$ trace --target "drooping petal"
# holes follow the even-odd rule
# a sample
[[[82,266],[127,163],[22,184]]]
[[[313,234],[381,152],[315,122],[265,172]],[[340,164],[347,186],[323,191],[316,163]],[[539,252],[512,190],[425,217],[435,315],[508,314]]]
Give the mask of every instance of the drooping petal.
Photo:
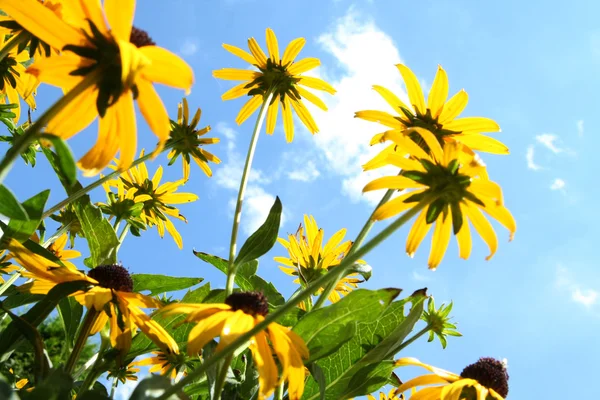
[[[221,350],[237,339],[241,335],[247,332],[253,328],[255,324],[255,318],[241,310],[237,310],[229,315],[223,326],[221,331],[219,344],[216,349],[217,352]]]
[[[294,129],[291,103],[288,97],[286,96],[282,107],[283,111],[283,116],[284,130],[287,142],[290,143],[293,141],[294,135]]]
[[[319,78],[312,77],[306,76],[300,76],[299,79],[298,84],[314,89],[321,90],[326,92],[330,94],[335,94],[336,90],[329,84],[323,80]]]
[[[122,94],[116,105],[118,118],[118,125],[121,132],[120,137],[120,155],[118,167],[122,170],[127,169],[135,159],[137,147],[137,134],[136,119],[132,92],[128,92],[123,94]]]
[[[302,98],[307,100],[321,109],[325,111],[327,111],[327,107],[323,101],[318,97],[312,93],[306,90],[299,86],[296,87],[296,88],[298,92],[301,96]]]
[[[160,324],[153,320],[146,314],[136,307],[129,307],[130,314],[136,326],[162,350],[165,352],[179,353],[179,348],[176,342],[172,337]]]
[[[46,130],[47,132],[58,136],[64,139],[68,139],[81,131],[90,125],[98,115],[96,105],[96,101],[99,91],[95,88],[89,88],[79,95],[59,112],[54,117],[48,124]],[[77,114],[77,118],[72,117]]]
[[[433,118],[437,119],[443,109],[446,100],[448,95],[449,87],[447,75],[444,69],[440,66],[438,66],[438,69],[428,96],[428,107],[430,111]]]
[[[199,321],[191,330],[189,334],[187,349],[189,356],[194,357],[200,354],[204,346],[221,332],[222,328],[231,312],[223,311],[209,316]]]
[[[318,128],[312,116],[301,101],[291,100],[291,104],[294,110],[299,117],[302,122],[312,134],[318,133]]]
[[[128,88],[133,86],[140,71],[147,67],[152,61],[147,57],[133,44],[126,40],[117,40],[121,59],[121,77],[124,87]]]
[[[84,170],[84,174],[92,176],[97,174],[107,165],[111,162],[118,150],[120,141],[119,136],[120,127],[117,106],[113,104],[107,111],[104,117],[99,120],[98,137],[96,143],[78,162],[79,167]]]
[[[406,247],[406,251],[409,257],[413,257],[416,251],[423,240],[427,234],[432,224],[427,224],[426,221],[427,210],[425,208],[419,215],[412,226],[407,238]]]
[[[244,106],[240,110],[236,118],[235,122],[240,125],[254,113],[261,105],[263,101],[262,96],[254,96],[249,100],[248,100]]]
[[[244,82],[240,84],[235,86],[224,93],[222,94],[221,98],[223,101],[235,99],[248,94],[248,92],[253,88],[247,87],[248,83]]]
[[[181,250],[183,247],[183,242],[182,238],[180,234],[177,230],[174,225],[168,217],[164,222],[167,232],[171,235],[179,249]]]
[[[423,190],[415,190],[392,199],[387,202],[379,207],[374,213],[372,218],[375,220],[381,220],[389,218],[394,216],[415,206],[418,204],[413,202],[409,203],[405,203],[404,201],[411,196],[419,193]]]
[[[498,206],[503,204],[503,196],[501,187],[496,183],[492,181],[488,180],[480,179],[472,179],[472,180],[468,188],[469,191],[479,198],[483,198],[486,197],[497,202]]]
[[[487,261],[492,258],[496,251],[498,243],[496,234],[491,224],[478,208],[478,206],[470,202],[465,202],[465,208],[468,216],[474,227],[478,233],[486,243],[490,250],[490,254],[486,258]]]
[[[289,43],[284,52],[282,59],[282,63],[284,66],[289,63],[295,60],[295,59],[304,46],[307,41],[303,38],[296,38]]]
[[[144,79],[139,79],[137,82],[138,93],[137,103],[144,118],[153,132],[158,138],[160,143],[164,143],[169,139],[170,129],[170,122],[168,113],[164,104],[152,84],[148,81]]]
[[[447,101],[442,110],[438,118],[438,122],[441,124],[447,123],[455,119],[463,111],[466,106],[468,102],[468,94],[464,89],[456,93],[451,99]]]
[[[458,243],[459,251],[459,257],[466,260],[470,257],[472,246],[471,230],[469,225],[468,218],[465,219],[466,213],[461,205],[461,211],[463,214],[463,223],[460,231],[456,234],[456,238]]]
[[[483,209],[488,215],[495,219],[502,224],[505,228],[509,230],[510,235],[508,240],[512,240],[516,231],[516,223],[513,216],[507,208],[503,206],[498,205],[494,202],[485,199],[481,201],[483,201],[485,205]]]
[[[290,400],[299,400],[302,396],[304,389],[305,374],[304,371],[304,364],[301,356],[296,347],[300,343],[292,342],[291,338],[288,334],[290,330],[275,323],[268,325],[269,337],[273,345],[273,348],[282,366],[283,374],[283,379],[288,379],[288,392]],[[302,341],[301,351],[308,353],[306,346]],[[300,339],[292,331],[295,338]]]
[[[104,8],[107,20],[110,26],[111,32],[117,40],[129,41],[131,33],[134,18],[136,1],[134,0],[104,0]]]
[[[426,110],[424,97],[421,86],[417,78],[413,72],[409,68],[402,64],[398,64],[397,67],[401,74],[405,83],[406,89],[411,103],[415,109],[416,112],[421,115],[426,115]]]
[[[250,349],[259,375],[259,387],[261,398],[266,398],[272,394],[277,384],[278,370],[272,356],[271,350],[266,339],[266,335],[264,332],[260,332],[253,337],[250,345]]]
[[[269,134],[273,134],[276,126],[277,117],[278,115],[279,105],[279,101],[275,101],[270,104],[268,110],[267,110],[266,133]]]
[[[242,49],[238,48],[238,47],[226,44],[222,44],[223,48],[247,62],[252,65],[257,65],[258,63],[254,56]]]
[[[452,216],[449,212],[445,217],[442,213],[435,222],[435,227],[432,239],[432,244],[428,263],[428,267],[433,270],[435,270],[442,260],[446,252],[450,238],[452,226]]]
[[[189,65],[181,58],[165,49],[157,46],[143,46],[138,50],[151,60],[151,64],[143,69],[142,74],[148,80],[169,86],[183,89],[189,92],[194,81],[194,76],[193,71]]]
[[[501,142],[496,139],[484,135],[476,134],[472,134],[466,135],[463,134],[459,135],[451,135],[452,138],[462,143],[473,150],[481,151],[496,154],[508,155],[510,152],[507,146]]]
[[[398,393],[402,393],[408,390],[418,386],[422,386],[436,384],[440,384],[449,383],[445,379],[435,374],[429,374],[423,375],[412,379],[405,382],[395,391]]]
[[[272,29],[268,28],[266,30],[266,39],[269,55],[272,61],[278,64],[280,60],[279,49],[277,39],[275,34]]]

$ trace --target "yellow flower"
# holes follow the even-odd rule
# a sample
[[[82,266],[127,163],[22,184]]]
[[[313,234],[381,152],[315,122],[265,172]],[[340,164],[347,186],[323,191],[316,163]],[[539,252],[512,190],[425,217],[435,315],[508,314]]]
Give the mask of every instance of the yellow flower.
[[[219,335],[219,343],[216,350],[218,352],[242,335],[263,321],[268,311],[268,305],[267,300],[262,293],[252,292],[239,292],[231,295],[225,300],[225,304],[172,304],[164,307],[161,311],[167,314],[189,314],[185,321],[193,321],[198,323],[189,333],[187,350],[190,357],[199,354],[204,346],[215,337]],[[274,361],[270,343],[281,365],[282,381],[288,381],[288,395],[290,400],[297,400],[301,398],[304,388],[305,373],[303,359],[308,359],[309,355],[308,350],[302,338],[289,329],[276,323],[271,323],[266,330],[259,333],[252,337],[249,345],[259,376],[259,398],[264,399],[271,395],[278,384],[278,368]]]
[[[183,174],[183,178],[186,182],[189,178],[190,168],[190,158],[192,158],[208,177],[212,176],[212,172],[207,162],[213,162],[219,164],[222,160],[201,147],[205,145],[220,143],[220,138],[202,138],[211,130],[210,125],[199,130],[197,128],[201,115],[201,110],[198,108],[192,120],[189,120],[189,109],[187,100],[184,97],[182,101],[178,106],[178,117],[177,122],[171,121],[171,132],[167,145],[172,143],[173,147],[168,156],[170,158],[169,165],[173,164],[179,155],[182,155]]]
[[[118,367],[108,370],[107,378],[115,379],[119,381],[124,384],[126,383],[126,380],[134,381],[138,381],[138,376],[136,375],[140,372],[140,368],[135,368],[135,363],[130,363],[128,366]]]
[[[6,104],[16,104],[17,107],[11,110],[15,114],[14,123],[18,122],[20,115],[20,97],[24,100],[30,108],[35,109],[36,105],[34,97],[34,92],[38,85],[38,82],[36,78],[26,73],[26,69],[21,63],[27,62],[30,58],[26,50],[19,51],[16,47],[9,51],[7,55],[0,61],[0,94],[3,98]],[[0,34],[0,48],[5,47],[5,42],[4,35]]]
[[[287,142],[292,142],[294,135],[292,109],[312,134],[318,133],[318,127],[302,100],[306,100],[325,111],[327,107],[322,100],[302,86],[327,92],[331,94],[335,94],[335,89],[319,78],[304,76],[302,74],[320,65],[320,60],[316,58],[305,58],[298,61],[294,61],[306,42],[304,38],[299,38],[292,40],[280,58],[277,37],[271,29],[267,27],[266,34],[267,47],[269,56],[265,55],[262,49],[254,38],[248,39],[248,44],[251,54],[235,46],[224,44],[225,49],[259,69],[257,70],[227,68],[213,71],[213,77],[228,80],[243,80],[244,82],[234,87],[223,94],[221,99],[228,100],[235,99],[245,95],[251,96],[250,100],[242,107],[236,119],[237,125],[241,124],[258,109],[269,94],[273,92],[273,98],[269,106],[267,114],[266,130],[268,134],[272,134],[275,128],[280,103],[282,108],[284,129]]]
[[[7,35],[13,35],[13,39],[18,36],[20,40],[18,46],[19,51],[22,51],[28,48],[29,57],[32,58],[36,55],[43,57],[49,57],[52,53],[57,54],[60,49],[52,48],[42,39],[35,36],[22,27],[17,21],[8,16],[0,16],[0,33]],[[62,0],[37,0],[45,7],[52,12],[58,17],[63,19],[63,8],[66,4],[62,4]]]
[[[92,288],[84,292],[76,292],[73,297],[90,311],[96,313],[96,319],[91,330],[92,335],[100,331],[110,321],[110,340],[113,347],[126,353],[130,347],[132,338],[138,328],[164,351],[179,352],[178,345],[174,340],[160,325],[141,310],[141,308],[158,308],[162,306],[160,302],[148,296],[133,292],[133,282],[127,270],[119,265],[102,265],[90,270],[87,275],[77,270],[63,267],[32,252],[12,238],[7,247],[13,256],[27,271],[22,275],[27,278],[32,278],[33,282],[21,286],[20,290],[35,294],[45,294],[56,285],[63,282],[80,281],[87,281]]]
[[[152,83],[158,83],[189,90],[193,82],[193,73],[190,67],[179,57],[154,44],[144,32],[132,27],[136,0],[105,0],[103,10],[99,1],[71,2],[69,9],[70,17],[66,23],[36,0],[0,0],[0,7],[24,28],[37,37],[43,38],[52,47],[63,50],[60,56],[40,59],[26,70],[41,81],[62,88],[66,93],[85,79],[94,79],[95,83],[78,95],[48,123],[46,130],[63,138],[68,139],[88,126],[100,115],[99,130],[97,144],[78,162],[88,175],[95,175],[112,160],[116,153],[120,151],[119,168],[125,169],[131,164],[136,153],[137,133],[134,103],[136,98],[141,112],[151,129],[158,136],[159,142],[156,152],[160,150],[169,137],[170,125],[168,114]]]
[[[172,217],[187,222],[184,216],[171,204],[181,204],[196,201],[199,197],[192,193],[175,193],[179,187],[185,183],[184,179],[173,182],[160,183],[164,171],[161,165],[150,180],[145,163],[142,163],[137,166],[130,169],[120,177],[128,196],[132,197],[135,203],[143,203],[143,208],[139,217],[144,224],[150,227],[156,226],[160,237],[164,237],[165,229],[173,238],[179,248],[182,249],[183,243],[181,236],[169,218]],[[111,186],[118,186],[117,182],[111,182]]]
[[[132,365],[139,366],[151,366],[149,370],[150,373],[158,372],[162,375],[170,374],[171,379],[175,379],[180,370],[185,370],[187,366],[187,362],[185,355],[177,353],[167,353],[160,351],[153,351],[154,356],[132,363]],[[188,375],[185,371],[183,374]]]
[[[459,140],[470,149],[499,154],[508,154],[509,150],[505,145],[495,139],[480,134],[484,132],[500,132],[500,127],[496,122],[488,118],[480,117],[473,117],[457,118],[467,105],[468,95],[463,89],[446,102],[449,88],[447,75],[443,68],[439,66],[426,103],[418,79],[410,69],[402,64],[396,65],[404,80],[410,102],[410,106],[401,101],[397,96],[387,89],[378,85],[372,86],[393,109],[396,115],[381,111],[371,110],[359,111],[355,113],[355,117],[378,123],[392,129],[376,135],[371,140],[371,145],[385,141],[385,132],[404,133],[424,148],[424,144],[419,135],[408,129],[417,127],[427,129],[433,133],[441,145],[445,142]],[[387,147],[383,152],[388,153],[394,151],[394,145]]]
[[[379,400],[403,400],[405,396],[396,394],[396,390],[395,389],[391,389],[389,393],[386,395],[385,393],[381,392],[379,394]],[[367,395],[367,400],[378,400],[372,395],[371,394]]]
[[[408,390],[419,386],[432,385],[418,390],[410,396],[410,400],[468,400],[487,399],[504,400],[508,393],[508,375],[503,363],[492,358],[482,358],[477,362],[466,367],[463,372],[459,375],[425,364],[414,358],[407,357],[396,360],[396,366],[417,366],[425,368],[432,373],[409,380],[400,386],[395,392],[402,393]]]
[[[278,237],[278,242],[284,246],[288,252],[289,257],[274,257],[275,261],[281,264],[280,269],[287,274],[299,277],[293,282],[306,286],[333,267],[339,265],[352,246],[352,241],[342,242],[346,233],[346,229],[341,229],[337,232],[323,245],[324,235],[323,229],[319,228],[313,216],[304,215],[304,227],[301,223],[295,235],[289,234],[287,240]],[[363,281],[357,278],[358,274],[354,273],[347,276],[340,280],[328,298],[333,303],[337,302],[345,295],[358,286]],[[302,301],[299,308],[306,309],[306,304]],[[365,263],[361,259],[359,263]]]
[[[482,213],[481,209],[509,230],[511,240],[516,229],[516,224],[512,216],[503,203],[502,191],[499,185],[480,176],[485,173],[485,168],[477,157],[464,151],[462,144],[457,142],[446,143],[443,149],[431,132],[420,128],[412,128],[419,134],[430,149],[431,156],[400,132],[389,132],[385,134],[386,140],[391,140],[400,147],[409,149],[413,157],[406,158],[398,154],[389,154],[386,159],[387,163],[403,169],[402,175],[379,178],[367,184],[363,191],[383,189],[408,190],[407,192],[389,201],[378,208],[372,218],[376,220],[387,219],[411,208],[424,198],[430,198],[430,205],[420,213],[410,231],[406,245],[407,254],[412,257],[434,222],[436,222],[428,264],[430,269],[435,269],[441,261],[446,251],[452,229],[457,238],[460,258],[466,259],[470,256],[472,245],[469,221],[491,250],[487,260],[493,256],[497,248],[497,238],[492,226]]]
[[[57,257],[66,267],[76,270],[75,266],[71,261],[67,261],[81,256],[81,252],[71,249],[65,249],[67,242],[68,238],[68,234],[66,233],[59,237],[52,243],[46,248]]]

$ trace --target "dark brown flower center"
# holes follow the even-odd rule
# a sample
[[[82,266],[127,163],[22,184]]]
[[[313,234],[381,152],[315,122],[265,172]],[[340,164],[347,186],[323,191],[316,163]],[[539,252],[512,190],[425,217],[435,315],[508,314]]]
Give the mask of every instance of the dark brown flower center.
[[[262,292],[240,292],[238,293],[234,293],[227,297],[224,304],[230,305],[234,311],[241,310],[247,314],[255,316],[260,315],[265,316],[268,312],[268,304],[267,299]]]
[[[129,292],[133,292],[133,281],[128,271],[123,266],[116,264],[104,265],[98,266],[88,272],[88,276],[98,281],[100,286],[106,288],[113,289],[118,291]]]
[[[131,31],[130,38],[130,42],[139,48],[145,46],[152,46],[156,44],[150,37],[147,32],[134,26],[133,26]]]
[[[505,366],[502,362],[490,357],[483,357],[476,362],[465,367],[460,376],[463,378],[468,378],[476,380],[482,385],[495,391],[505,399],[508,394],[509,389],[508,382],[509,377]]]

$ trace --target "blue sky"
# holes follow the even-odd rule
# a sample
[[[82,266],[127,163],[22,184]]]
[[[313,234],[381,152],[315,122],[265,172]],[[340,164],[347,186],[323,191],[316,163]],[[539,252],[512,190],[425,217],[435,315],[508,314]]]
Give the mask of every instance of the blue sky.
[[[321,95],[331,110],[314,116],[322,131],[313,138],[297,121],[295,142],[286,145],[281,125],[273,136],[261,135],[243,216],[242,241],[264,218],[276,194],[284,204],[284,221],[279,236],[294,232],[305,213],[312,214],[328,236],[344,226],[351,240],[368,217],[377,198],[361,196],[360,189],[374,176],[362,174],[359,166],[373,154],[367,143],[379,126],[352,118],[355,110],[387,108],[371,88],[373,84],[385,86],[404,97],[404,88],[394,63],[408,64],[428,90],[439,63],[447,70],[452,94],[464,87],[471,100],[463,116],[487,116],[499,122],[503,131],[495,136],[511,147],[511,156],[483,155],[492,178],[503,186],[507,206],[517,219],[518,229],[514,241],[508,244],[508,232],[495,224],[501,245],[495,257],[486,263],[487,247],[478,239],[470,261],[459,260],[454,239],[441,266],[433,273],[426,266],[430,242],[426,239],[413,260],[403,253],[408,228],[402,229],[365,259],[373,268],[373,277],[363,288],[400,287],[407,293],[426,286],[438,303],[454,301],[454,316],[464,337],[450,338],[447,350],[423,339],[402,353],[457,373],[483,355],[509,359],[510,399],[562,399],[555,381],[584,383],[569,387],[570,398],[598,397],[600,389],[584,384],[595,379],[595,362],[600,355],[596,333],[600,327],[600,275],[594,265],[599,216],[596,207],[599,191],[594,169],[597,123],[594,118],[599,106],[600,32],[597,17],[600,7],[595,1],[517,1],[489,2],[430,0],[419,2],[395,1],[283,1],[229,0],[214,2],[140,0],[134,24],[148,31],[158,44],[181,54],[194,68],[197,81],[188,99],[191,108],[203,108],[202,125],[210,124],[221,143],[208,149],[223,159],[210,180],[194,166],[185,191],[197,193],[201,200],[180,208],[190,222],[177,224],[185,244],[181,252],[170,238],[160,239],[155,229],[144,233],[142,239],[129,237],[118,256],[131,271],[205,277],[215,287],[224,287],[224,276],[193,257],[192,248],[226,257],[231,225],[232,207],[254,118],[237,127],[233,121],[243,101],[221,102],[220,95],[232,85],[211,77],[211,70],[227,67],[246,68],[244,63],[221,48],[223,42],[246,48],[246,39],[252,35],[264,46],[264,28],[274,28],[281,47],[300,35],[308,40],[301,55],[319,57],[323,63],[317,73],[339,90],[335,96]],[[17,165],[6,182],[23,200],[51,184],[50,204],[62,200],[64,193],[41,156],[37,169]],[[280,272],[271,257],[285,253],[278,244],[261,262],[260,275],[274,282],[287,296],[295,290],[290,278]],[[95,142],[95,126],[68,142],[79,157]],[[160,87],[162,98],[173,115],[182,92]],[[55,88],[41,87],[37,99],[41,110],[60,94]],[[152,148],[156,139],[138,117],[140,147]],[[166,170],[165,178],[180,179],[180,163]],[[148,165],[151,173],[167,159],[164,155]],[[416,371],[396,371],[404,380]],[[103,192],[95,192],[94,200],[104,200]]]

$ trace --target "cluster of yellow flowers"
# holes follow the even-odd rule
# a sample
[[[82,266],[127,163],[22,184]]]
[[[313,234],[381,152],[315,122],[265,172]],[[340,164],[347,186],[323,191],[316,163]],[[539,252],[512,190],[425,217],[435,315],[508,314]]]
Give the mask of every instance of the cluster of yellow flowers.
[[[132,26],[136,0],[104,0],[103,8],[97,0],[0,0],[0,9],[9,14],[0,23],[6,30],[0,32],[0,91],[10,103],[18,103],[18,95],[31,107],[35,108],[34,94],[40,82],[60,87],[66,95],[37,122],[48,132],[67,140],[99,118],[97,142],[77,163],[86,175],[97,175],[120,153],[114,169],[122,173],[119,178],[104,182],[109,201],[99,205],[104,213],[141,229],[156,226],[161,238],[167,230],[181,249],[182,239],[169,217],[186,220],[173,205],[197,200],[195,193],[175,193],[189,178],[191,157],[208,176],[212,174],[207,162],[220,163],[218,158],[200,147],[219,142],[216,138],[205,138],[211,127],[199,129],[200,109],[190,121],[187,100],[180,103],[177,120],[172,122],[154,87],[154,82],[189,91],[194,81],[192,69],[181,58],[155,44],[145,32]],[[365,185],[364,191],[385,189],[398,195],[375,209],[371,220],[381,220],[411,212],[418,214],[406,241],[406,251],[411,257],[435,223],[428,266],[435,270],[446,253],[452,232],[457,237],[460,258],[469,258],[472,249],[471,224],[489,247],[491,258],[497,250],[497,237],[484,212],[509,230],[511,239],[517,225],[504,203],[501,186],[490,180],[484,163],[475,151],[509,154],[505,145],[481,133],[500,131],[497,122],[483,117],[458,118],[468,103],[464,89],[448,100],[449,85],[445,70],[439,67],[427,100],[414,73],[404,65],[397,66],[408,90],[408,104],[383,86],[373,86],[395,113],[372,110],[358,111],[355,117],[385,125],[385,131],[371,138],[371,145],[388,145],[363,168],[399,167],[398,175],[379,178]],[[141,309],[160,309],[163,314],[188,314],[184,322],[194,322],[187,343],[187,356],[198,356],[209,341],[219,336],[218,352],[265,320],[269,307],[263,294],[251,292],[232,293],[223,304],[164,304],[152,297],[134,292],[130,273],[120,265],[100,265],[84,274],[65,261],[62,266],[30,251],[13,238],[7,246],[11,257],[27,270],[22,275],[33,280],[20,289],[42,295],[61,282],[86,281],[90,289],[75,293],[74,298],[88,309],[84,335],[96,334],[108,325],[111,345],[125,355],[138,328],[161,349],[156,357],[137,363],[176,377],[175,371],[185,364],[178,345],[165,329]],[[254,69],[226,68],[212,72],[216,78],[243,81],[222,95],[223,101],[250,96],[235,120],[240,125],[261,107],[260,116],[266,116],[266,133],[273,134],[280,109],[287,142],[294,139],[293,110],[312,135],[319,130],[303,100],[327,111],[325,103],[306,88],[335,93],[335,89],[321,79],[302,75],[321,64],[317,58],[296,59],[306,42],[302,37],[292,41],[281,55],[274,31],[266,29],[267,55],[253,37],[247,41],[250,52],[227,44],[223,48],[249,63]],[[264,331],[256,333],[249,344],[259,376],[261,398],[267,398],[285,380],[290,399],[300,399],[304,390],[305,370],[303,360],[310,358],[304,340],[288,328],[272,322]],[[275,258],[285,273],[296,276],[303,288],[339,264],[354,249],[351,241],[342,242],[346,232],[342,229],[326,241],[313,216],[306,216],[297,233],[279,241],[289,256]],[[418,386],[441,384],[412,394],[412,399],[458,399],[465,386],[476,391],[478,398],[503,398],[506,393],[492,389],[486,380],[469,373],[454,375],[411,359],[399,359],[396,366],[419,365],[434,373],[408,382],[381,398],[401,398],[401,393]],[[171,165],[181,154],[184,174],[180,181],[161,184],[163,168],[159,167],[151,178],[143,161],[132,167],[138,149],[134,101],[159,141],[153,156],[167,146]],[[328,296],[334,303],[361,283],[356,273],[340,279]],[[67,235],[56,240],[54,254],[61,260],[80,255],[64,250]],[[112,375],[117,379],[130,379],[136,370],[124,367]],[[26,69],[21,63],[35,55],[35,62]],[[305,310],[313,304],[309,301],[300,303]]]

